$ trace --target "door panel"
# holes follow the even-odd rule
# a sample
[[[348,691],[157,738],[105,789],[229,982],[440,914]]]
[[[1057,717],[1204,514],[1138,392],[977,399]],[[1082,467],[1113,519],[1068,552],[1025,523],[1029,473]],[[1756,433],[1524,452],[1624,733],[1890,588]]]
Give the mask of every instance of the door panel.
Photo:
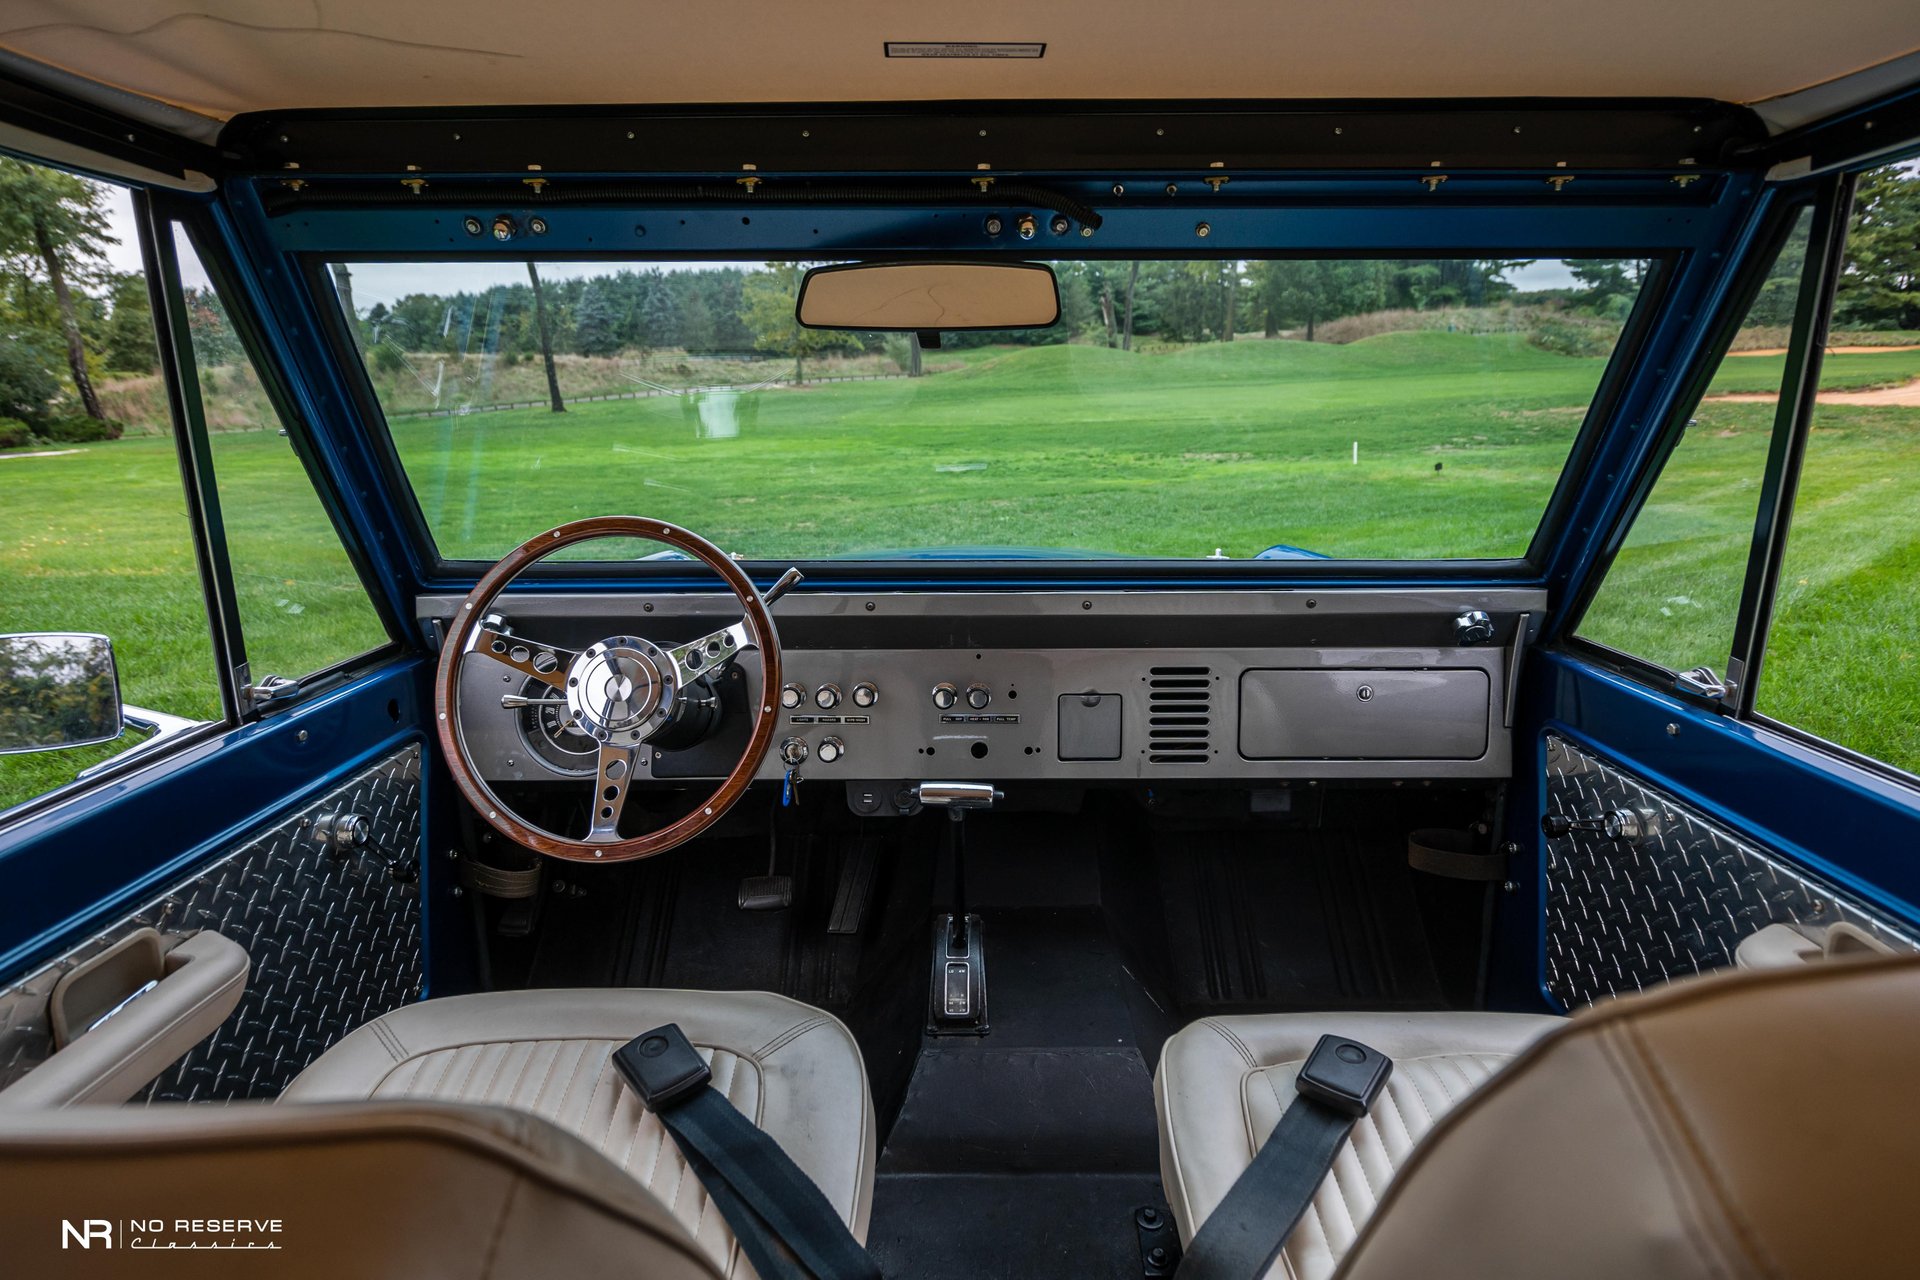
[[[238,1008],[219,1028],[138,1095],[143,1100],[221,1100],[275,1097],[298,1072],[353,1027],[420,997],[424,974],[419,884],[422,816],[421,744],[416,740],[388,749],[339,784],[215,854],[212,861],[127,915],[98,930],[50,963],[0,991],[0,1089],[13,1082],[55,1052],[47,1005],[53,986],[65,974],[138,929],[153,927],[171,947],[201,929],[214,929],[246,950],[253,966]]]
[[[1620,837],[1582,828],[1545,842],[1545,986],[1549,995],[1569,1009],[1603,998],[1734,964],[1735,950],[1744,939],[1773,923],[1819,928],[1848,923],[1899,951],[1920,946],[1904,925],[1641,781],[1590,748],[1551,731],[1546,736],[1546,813],[1584,823],[1613,812],[1632,816]]]
[[[1733,923],[1715,922],[1722,942],[1736,942],[1770,921],[1837,910],[1885,938],[1920,939],[1920,795],[1905,784],[1755,725],[1692,704],[1567,650],[1536,652],[1524,678],[1518,724],[1532,729],[1534,765],[1517,769],[1505,826],[1518,856],[1498,917],[1494,1002],[1516,1008],[1575,1003],[1589,992],[1605,995],[1609,976],[1628,991],[1661,974],[1660,965],[1641,960],[1638,946],[1654,937],[1648,922],[1631,923],[1623,908],[1609,908],[1600,884],[1578,886],[1588,912],[1623,911],[1604,931],[1589,917],[1587,941],[1575,952],[1564,928],[1559,940],[1570,949],[1550,959],[1557,857],[1569,877],[1579,874],[1567,840],[1545,840],[1539,824],[1546,813],[1586,817],[1604,792],[1582,795],[1566,778],[1555,780],[1554,739],[1601,761],[1618,779],[1612,786],[1639,788],[1692,824],[1693,840],[1660,852],[1709,905],[1688,903],[1676,923],[1661,922],[1671,936],[1721,909],[1734,913]],[[1641,901],[1661,901],[1656,857],[1625,864],[1611,850],[1604,857],[1607,872]],[[1686,943],[1705,968],[1730,962],[1711,936]],[[1783,877],[1779,885],[1756,890],[1774,868]],[[1561,887],[1563,909],[1575,909],[1571,885]],[[1751,898],[1778,893],[1764,914]]]

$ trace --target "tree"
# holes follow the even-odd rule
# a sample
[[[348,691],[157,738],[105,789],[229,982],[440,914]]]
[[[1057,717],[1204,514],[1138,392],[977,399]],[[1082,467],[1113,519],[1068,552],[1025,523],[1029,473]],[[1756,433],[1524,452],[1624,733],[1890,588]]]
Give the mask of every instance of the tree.
[[[59,382],[52,370],[53,360],[47,352],[42,350],[31,333],[0,334],[0,419],[17,419],[35,427],[45,426],[49,404],[59,392]]]
[[[1616,260],[1588,260],[1569,262],[1569,271],[1581,287],[1580,304],[1596,312],[1606,312],[1615,298],[1630,300],[1638,291],[1638,284],[1630,277],[1627,264]]]
[[[648,272],[644,278],[636,322],[637,344],[644,350],[673,345],[678,335],[678,317],[672,295],[660,271]]]
[[[796,383],[804,380],[804,360],[833,349],[859,349],[858,336],[850,332],[802,328],[795,315],[797,295],[806,267],[798,263],[768,263],[764,269],[747,276],[743,288],[744,318],[757,350],[794,356]]]
[[[188,331],[192,349],[200,365],[210,367],[231,364],[241,358],[241,348],[228,320],[222,302],[212,289],[189,286],[183,289],[183,298],[188,316]]]
[[[599,287],[598,281],[589,281],[582,295],[575,314],[575,345],[580,354],[602,356],[614,353],[621,347],[620,319],[608,289]]]
[[[1122,350],[1131,351],[1134,329],[1136,293],[1140,271],[1140,261],[1136,258],[1131,263],[1125,292],[1124,319],[1121,346]]]
[[[139,273],[119,273],[113,276],[110,294],[111,313],[106,325],[102,352],[106,368],[116,372],[151,374],[157,365],[157,352],[147,282]]]
[[[1368,305],[1369,264],[1314,260],[1266,260],[1253,264],[1254,295],[1263,312],[1263,323],[1269,333],[1276,333],[1282,324],[1304,325],[1306,341],[1315,341],[1316,327],[1323,321],[1355,313]]]
[[[351,340],[356,350],[361,350],[364,345],[361,323],[354,301],[351,272],[346,263],[333,263],[331,267],[331,272],[347,323]]]
[[[65,342],[67,360],[74,385],[87,415],[103,422],[106,417],[95,392],[87,366],[87,356],[74,299],[73,282],[94,274],[109,236],[102,189],[74,175],[8,158],[0,158],[0,252],[11,258],[36,259],[51,288]]]
[[[1909,166],[1894,165],[1862,173],[1857,184],[1844,268],[1836,289],[1835,320],[1839,327],[1920,329],[1920,175]]]
[[[559,389],[553,350],[552,335],[541,284],[535,262],[528,260],[527,268],[532,288],[537,327],[547,383],[549,391],[551,412],[558,414],[567,411]]]

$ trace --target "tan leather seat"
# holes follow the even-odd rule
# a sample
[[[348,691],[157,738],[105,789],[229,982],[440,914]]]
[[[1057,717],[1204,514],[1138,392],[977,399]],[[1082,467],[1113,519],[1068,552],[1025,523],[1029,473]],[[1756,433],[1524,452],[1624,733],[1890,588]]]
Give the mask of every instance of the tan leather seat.
[[[750,1275],[752,1269],[666,1130],[645,1110],[609,1062],[613,1051],[643,1030],[674,1021],[709,1060],[716,1088],[777,1142],[813,1180],[858,1237],[864,1239],[871,1207],[875,1156],[874,1118],[862,1059],[852,1035],[833,1017],[803,1004],[768,993],[599,989],[508,992],[430,1000],[397,1010],[354,1031],[303,1072],[283,1094],[281,1104],[353,1101],[486,1103],[540,1116],[580,1137],[656,1198],[726,1276]]]
[[[1911,1188],[1920,1184],[1920,1092],[1912,1087],[1913,1064],[1920,1061],[1920,959],[1902,957],[1724,974],[1598,1005],[1569,1020],[1491,1020],[1485,1015],[1433,1015],[1396,1030],[1397,1018],[1236,1018],[1195,1025],[1170,1042],[1157,1082],[1169,1195],[1186,1236],[1219,1199],[1215,1181],[1278,1117],[1267,1088],[1288,1099],[1292,1076],[1261,1067],[1260,1060],[1305,1044],[1301,1023],[1353,1035],[1399,1057],[1393,1080],[1342,1160],[1270,1275],[1368,1280],[1535,1276],[1693,1280],[1755,1274],[1783,1280],[1911,1275]],[[1452,1091],[1468,1089],[1475,1062],[1533,1040],[1418,1136],[1402,1134],[1401,1125],[1457,1067]],[[1386,1167],[1364,1151],[1418,1141]]]
[[[618,1277],[652,1280],[718,1280],[710,1248],[696,1243],[664,1204],[578,1138],[535,1116],[491,1107],[434,1103],[288,1106],[240,1102],[11,1112],[0,1127],[0,1227],[4,1227],[8,1274],[98,1280],[344,1280],[535,1280]]]
[[[1294,1077],[1322,1034],[1343,1034],[1367,1043],[1395,1060],[1387,1090],[1354,1130],[1269,1276],[1317,1280],[1332,1274],[1395,1174],[1418,1142],[1452,1107],[1563,1018],[1510,1014],[1407,1013],[1401,1014],[1300,1014],[1209,1017],[1190,1025],[1166,1042],[1155,1079],[1163,1188],[1185,1242],[1248,1166],[1295,1094]]]

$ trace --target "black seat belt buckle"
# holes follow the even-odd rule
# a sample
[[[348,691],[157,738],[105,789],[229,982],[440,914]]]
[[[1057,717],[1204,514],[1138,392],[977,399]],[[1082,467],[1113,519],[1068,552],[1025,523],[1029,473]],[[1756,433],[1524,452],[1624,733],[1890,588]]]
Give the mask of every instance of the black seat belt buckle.
[[[1328,1034],[1322,1036],[1297,1075],[1296,1090],[1304,1097],[1356,1118],[1366,1113],[1384,1088],[1393,1068],[1391,1059],[1366,1045],[1346,1037]]]
[[[711,1077],[711,1070],[676,1024],[669,1023],[641,1034],[614,1052],[612,1062],[648,1109],[657,1113],[671,1108],[708,1083]]]

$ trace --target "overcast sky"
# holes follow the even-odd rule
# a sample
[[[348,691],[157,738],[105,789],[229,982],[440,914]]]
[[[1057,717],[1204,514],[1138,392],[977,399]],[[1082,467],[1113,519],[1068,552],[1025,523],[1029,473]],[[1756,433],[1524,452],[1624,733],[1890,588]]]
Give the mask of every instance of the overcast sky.
[[[365,264],[354,268],[354,292],[356,307],[363,312],[377,301],[390,304],[411,293],[478,292],[492,286],[525,282],[524,267],[516,263],[441,263]],[[125,188],[109,185],[109,221],[119,243],[108,247],[108,256],[116,270],[141,271],[140,253],[129,194]],[[1564,262],[1539,261],[1510,273],[1508,278],[1518,289],[1529,290],[1569,287],[1573,282]],[[625,269],[625,264],[553,262],[542,265],[542,278],[559,279],[585,278]],[[206,285],[206,278],[189,254],[181,254],[182,280],[189,285]],[[715,264],[701,263],[655,263],[665,270],[694,269]]]

